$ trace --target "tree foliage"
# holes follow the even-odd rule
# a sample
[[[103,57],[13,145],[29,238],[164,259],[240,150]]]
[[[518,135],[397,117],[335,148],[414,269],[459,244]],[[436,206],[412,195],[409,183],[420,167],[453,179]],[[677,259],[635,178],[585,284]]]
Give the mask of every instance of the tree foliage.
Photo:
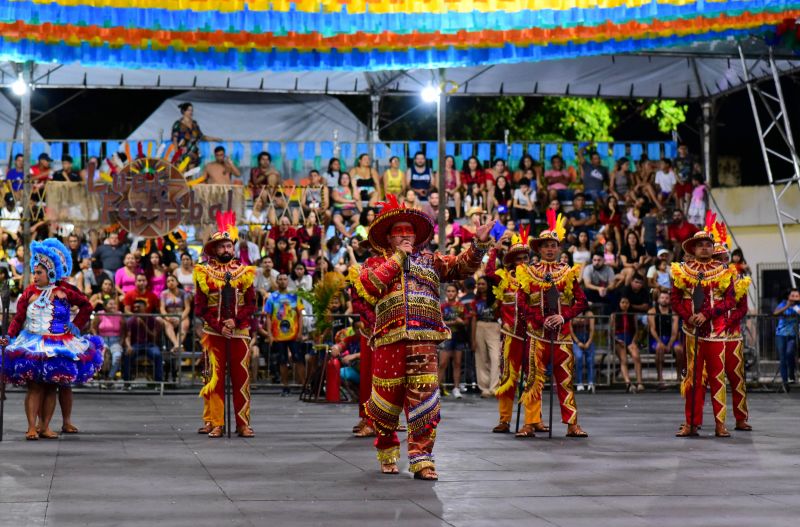
[[[568,97],[525,98],[517,96],[502,97],[471,100],[469,108],[455,108],[448,125],[448,130],[453,130],[453,125],[457,125],[457,134],[465,139],[503,139],[505,130],[509,130],[510,140],[582,141],[614,141],[614,133],[631,117],[643,118],[657,125],[659,131],[666,134],[676,130],[686,119],[687,106],[668,100],[649,103],[638,101],[630,102]],[[463,118],[464,111],[468,112],[468,119]]]

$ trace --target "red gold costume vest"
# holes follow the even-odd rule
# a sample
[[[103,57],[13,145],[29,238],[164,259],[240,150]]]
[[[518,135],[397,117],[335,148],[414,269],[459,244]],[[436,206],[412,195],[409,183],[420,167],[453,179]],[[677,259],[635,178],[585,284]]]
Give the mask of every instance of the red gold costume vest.
[[[521,265],[517,267],[516,276],[522,290],[529,298],[527,325],[532,337],[536,339],[554,339],[559,343],[571,344],[569,321],[576,316],[580,315],[587,307],[586,297],[580,285],[580,279],[581,271],[580,266],[571,267],[559,262],[541,262],[530,266]],[[559,293],[559,307],[557,312],[551,312],[547,309],[545,293],[551,286],[555,286]],[[565,322],[561,327],[559,334],[544,329],[544,320],[555,313],[562,316]]]
[[[250,266],[246,266],[235,260],[224,265],[211,259],[208,263],[196,265],[194,269],[194,280],[198,289],[196,308],[204,322],[204,332],[215,335],[222,335],[222,324],[224,320],[232,319],[236,321],[235,337],[242,338],[248,338],[250,329],[250,317],[255,310],[255,294],[252,286],[255,276],[255,269]],[[234,290],[235,298],[234,306],[225,309],[220,301],[221,291],[225,284],[226,273],[230,273],[230,283]]]
[[[442,317],[439,293],[440,280],[458,279],[473,273],[480,265],[487,243],[480,247],[475,243],[458,257],[423,251],[407,256],[399,252],[389,256],[381,256],[368,259],[362,267],[359,278],[353,282],[360,295],[375,306],[375,325],[371,340],[373,347],[383,346],[404,340],[415,341],[441,341],[449,339],[451,334]],[[406,263],[408,270],[402,270]]]
[[[733,288],[733,280],[735,276],[728,267],[716,261],[700,262],[693,259],[682,263],[672,263],[672,272],[673,287],[671,292],[673,310],[685,321],[695,314],[692,296],[695,286],[700,283],[704,291],[704,302],[700,312],[705,316],[706,321],[699,329],[697,337],[704,340],[726,340],[728,328],[726,317],[727,312],[735,307]],[[695,330],[688,324],[683,324],[684,332],[694,336]]]

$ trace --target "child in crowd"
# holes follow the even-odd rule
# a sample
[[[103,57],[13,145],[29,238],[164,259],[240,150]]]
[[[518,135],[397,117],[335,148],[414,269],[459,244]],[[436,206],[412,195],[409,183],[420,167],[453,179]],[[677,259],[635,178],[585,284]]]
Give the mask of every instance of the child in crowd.
[[[707,188],[704,182],[703,176],[699,174],[693,174],[691,177],[692,190],[691,195],[691,200],[688,211],[688,221],[701,228],[704,224],[706,211],[706,192]]]

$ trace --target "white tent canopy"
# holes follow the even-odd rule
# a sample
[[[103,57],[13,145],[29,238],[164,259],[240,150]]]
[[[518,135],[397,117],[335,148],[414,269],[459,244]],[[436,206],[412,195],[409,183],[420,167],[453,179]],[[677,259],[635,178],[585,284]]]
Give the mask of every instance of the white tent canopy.
[[[179,104],[191,101],[196,117],[207,135],[224,137],[228,141],[248,141],[258,137],[274,141],[332,141],[335,129],[338,141],[355,142],[368,140],[370,130],[337,98],[321,95],[268,94],[254,93],[247,94],[201,91],[190,91],[165,101],[129,136],[129,140],[169,140],[173,123],[180,118]]]
[[[22,141],[22,126],[16,126],[17,120],[17,109],[13,103],[4,95],[0,95],[0,141]],[[34,143],[43,141],[42,136],[32,127],[31,134],[31,139]]]
[[[454,95],[564,95],[615,98],[672,98],[691,100],[719,97],[743,87],[744,75],[735,40],[699,43],[685,48],[671,48],[638,54],[604,55],[549,61],[443,69],[444,77],[459,86]],[[298,94],[356,94],[415,95],[438,74],[438,70],[409,70],[362,72],[332,71],[297,72],[236,72],[196,70],[183,71],[142,69],[137,70],[36,63],[32,78],[37,88],[182,89],[212,91],[243,91]],[[742,44],[751,78],[758,80],[770,76],[769,67],[761,59],[767,55],[767,47],[756,38]],[[784,74],[800,70],[800,60],[787,50],[776,56],[776,68]],[[13,64],[6,63],[0,70],[0,85],[8,85],[17,78]]]

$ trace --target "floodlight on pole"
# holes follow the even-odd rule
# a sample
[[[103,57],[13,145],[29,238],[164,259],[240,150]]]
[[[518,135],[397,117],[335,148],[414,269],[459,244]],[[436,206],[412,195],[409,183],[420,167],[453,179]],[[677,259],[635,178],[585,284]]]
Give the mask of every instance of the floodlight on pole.
[[[421,97],[424,102],[429,103],[438,102],[441,91],[441,86],[427,85],[422,89],[420,93]]]
[[[23,96],[28,90],[28,86],[23,78],[22,74],[19,74],[18,79],[11,84],[11,89],[13,93],[17,96]]]

